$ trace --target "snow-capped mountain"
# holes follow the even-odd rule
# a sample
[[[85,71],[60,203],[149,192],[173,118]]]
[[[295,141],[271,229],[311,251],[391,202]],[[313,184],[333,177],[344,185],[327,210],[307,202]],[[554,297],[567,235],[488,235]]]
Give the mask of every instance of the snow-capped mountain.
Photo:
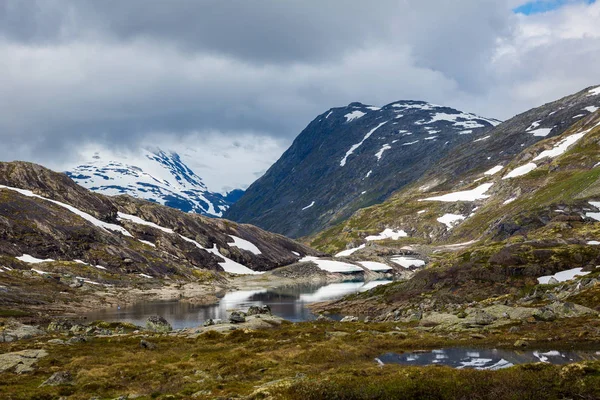
[[[242,190],[235,190],[225,195],[209,191],[202,179],[198,176],[183,162],[178,154],[174,152],[168,152],[157,149],[144,149],[140,155],[117,158],[113,156],[106,157],[99,153],[94,154],[91,161],[73,168],[66,172],[68,176],[81,185],[93,191],[107,195],[116,195],[125,194],[179,209],[185,212],[193,212],[216,217],[220,217],[229,206],[241,196]]]
[[[413,182],[432,166],[457,146],[475,140],[483,140],[486,131],[497,125],[500,121],[421,101],[398,101],[380,108],[353,102],[345,107],[330,109],[312,121],[296,139],[292,145],[264,176],[251,185],[239,201],[225,214],[226,218],[241,222],[253,223],[266,229],[293,237],[308,235],[346,218],[358,209],[382,202],[393,192]]]

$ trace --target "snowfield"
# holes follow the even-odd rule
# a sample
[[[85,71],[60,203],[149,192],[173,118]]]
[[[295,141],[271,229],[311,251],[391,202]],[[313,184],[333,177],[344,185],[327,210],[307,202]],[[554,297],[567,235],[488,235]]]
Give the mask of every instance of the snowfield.
[[[448,213],[441,217],[437,218],[437,221],[445,225],[446,225],[447,229],[451,229],[460,221],[464,220],[465,218],[464,216],[456,214],[452,214]]]
[[[378,129],[387,123],[388,121],[381,123],[366,134],[363,138],[359,143],[355,144],[347,151],[345,156],[344,156],[340,162],[340,166],[343,167],[346,165],[347,158],[354,153],[354,151],[360,147],[364,142],[366,140]]]
[[[363,117],[366,113],[356,110],[343,116],[347,119],[346,120],[347,123]]]
[[[420,200],[418,201],[439,201],[446,202],[469,201],[474,201],[487,198],[491,196],[485,194],[493,185],[493,183],[487,183],[481,185],[474,189],[470,190],[451,193],[445,195],[428,198]]]
[[[319,257],[306,256],[299,261],[302,262],[312,262],[316,264],[319,268],[325,271],[333,273],[344,273],[363,272],[363,269],[355,265],[338,261],[328,260],[317,258]]]
[[[535,163],[529,163],[522,166],[516,168],[502,178],[504,180],[513,178],[521,176],[526,174],[532,171],[538,167]]]
[[[551,278],[555,278],[559,282],[564,282],[573,279],[578,276],[583,276],[588,274],[591,272],[582,272],[582,268],[576,268],[568,270],[559,272],[553,275],[547,276],[543,276],[538,278],[538,282],[541,284],[547,284]]]
[[[248,251],[256,255],[260,255],[261,253],[257,246],[252,243],[251,242],[233,235],[229,235],[234,241],[234,243],[228,245],[233,246]]]
[[[403,230],[401,230],[395,231],[389,228],[388,228],[383,231],[380,234],[376,235],[367,236],[366,239],[368,241],[376,241],[388,239],[397,240],[401,237],[406,237],[409,235]]]

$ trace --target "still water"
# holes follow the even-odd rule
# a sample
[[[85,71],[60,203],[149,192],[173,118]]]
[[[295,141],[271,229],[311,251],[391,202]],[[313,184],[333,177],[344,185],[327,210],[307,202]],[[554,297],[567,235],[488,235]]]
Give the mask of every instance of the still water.
[[[510,367],[519,364],[541,362],[555,364],[565,364],[587,360],[600,360],[600,352],[594,351],[530,351],[498,349],[450,348],[423,352],[399,353],[386,353],[375,360],[380,364],[396,364],[416,366],[441,365],[448,366],[459,369],[468,368],[483,370],[496,370]]]
[[[88,320],[95,320],[128,322],[144,326],[147,318],[152,315],[160,315],[169,321],[174,329],[200,326],[206,319],[226,319],[230,311],[236,309],[244,310],[253,305],[270,305],[273,314],[294,322],[316,319],[314,315],[308,310],[307,305],[317,302],[337,299],[346,295],[364,291],[380,285],[391,283],[391,279],[366,282],[346,282],[323,285],[300,285],[292,287],[250,290],[235,291],[225,294],[218,303],[210,305],[197,305],[184,302],[172,301],[158,301],[121,305],[120,309],[116,307],[92,312],[85,315]]]

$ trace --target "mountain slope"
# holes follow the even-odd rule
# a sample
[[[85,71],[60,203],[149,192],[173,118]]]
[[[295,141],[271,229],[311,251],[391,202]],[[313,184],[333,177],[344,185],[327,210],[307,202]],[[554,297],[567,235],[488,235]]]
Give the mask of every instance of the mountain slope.
[[[381,108],[352,103],[346,107],[332,109],[313,120],[296,139],[292,145],[264,176],[251,185],[241,199],[226,212],[225,217],[241,222],[251,223],[266,229],[293,237],[308,235],[346,218],[359,208],[382,202],[394,191],[416,180],[432,165],[458,145],[481,138],[484,132],[499,122],[449,108],[416,101],[400,101]]]
[[[97,153],[93,156],[93,160],[69,170],[66,174],[79,184],[93,191],[107,195],[127,194],[137,198],[148,200],[187,212],[193,212],[209,216],[220,217],[227,208],[240,197],[240,191],[236,190],[225,196],[218,193],[210,192],[203,182],[181,159],[177,153],[158,150],[144,150],[142,156],[134,159],[118,160],[104,157]]]
[[[428,244],[475,240],[483,237],[495,239],[504,238],[518,232],[525,232],[528,224],[537,219],[547,221],[553,219],[544,208],[554,206],[561,211],[566,203],[581,211],[592,206],[578,200],[598,193],[593,190],[600,160],[597,145],[600,98],[590,87],[581,92],[522,114],[500,125],[488,133],[491,138],[458,148],[446,158],[432,168],[418,181],[394,194],[384,203],[360,210],[347,220],[335,227],[312,237],[312,245],[329,252],[335,252],[369,242],[367,238],[378,234],[386,229],[406,233],[399,242]],[[537,123],[555,127],[547,137],[536,138],[528,129]],[[585,115],[576,117],[584,107],[590,109]],[[555,111],[561,108],[561,117],[557,119]],[[540,215],[540,209],[544,209],[544,215]],[[580,170],[582,175],[574,172]]]
[[[41,260],[49,260],[43,268],[75,268],[82,277],[108,282],[126,276],[144,276],[170,279],[176,276],[190,278],[203,271],[225,271],[233,273],[251,273],[268,270],[295,262],[302,256],[319,254],[311,249],[282,236],[269,233],[250,225],[241,225],[230,221],[213,219],[125,196],[108,197],[88,191],[63,174],[53,172],[35,164],[15,162],[0,164],[0,259],[3,266],[15,269],[27,269]]]

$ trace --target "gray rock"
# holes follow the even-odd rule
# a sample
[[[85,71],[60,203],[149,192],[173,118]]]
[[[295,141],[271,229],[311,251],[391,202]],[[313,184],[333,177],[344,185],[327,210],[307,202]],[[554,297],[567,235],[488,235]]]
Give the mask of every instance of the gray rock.
[[[229,319],[229,321],[232,323],[236,324],[238,323],[242,323],[246,322],[246,319],[244,313],[239,311],[234,311],[230,314]]]
[[[59,339],[52,339],[46,342],[49,344],[56,345],[64,345],[68,344],[63,340]]]
[[[342,318],[340,322],[359,322],[359,318],[354,316],[346,316]]]
[[[148,341],[142,339],[139,344],[140,348],[149,350],[153,350],[156,349],[157,346],[155,344]]]
[[[155,315],[149,317],[146,322],[146,328],[154,332],[160,333],[164,333],[171,332],[173,329],[169,322],[161,316]]]
[[[70,344],[84,343],[88,341],[88,339],[82,336],[72,336],[68,341],[69,345]]]
[[[67,321],[62,321],[58,320],[60,321],[53,321],[48,325],[47,330],[49,332],[61,332],[68,331],[72,328],[73,324],[71,322]]]
[[[70,372],[66,371],[60,371],[53,374],[53,375],[40,385],[40,387],[48,386],[73,385],[73,378]]]
[[[269,305],[265,305],[261,306],[250,306],[247,313],[248,316],[266,314],[271,315],[271,309]]]
[[[31,372],[34,370],[34,365],[42,358],[47,356],[48,352],[42,348],[37,350],[25,350],[10,353],[0,354],[0,373],[12,370],[19,374]]]
[[[535,311],[533,315],[534,318],[539,321],[543,321],[548,322],[556,320],[558,318],[555,312],[551,309],[547,307],[543,307]]]
[[[547,284],[550,285],[554,285],[559,284],[559,282],[556,278],[552,277],[551,277],[548,282]]]
[[[332,321],[332,319],[326,316],[321,314],[316,319],[316,321],[321,322]]]

